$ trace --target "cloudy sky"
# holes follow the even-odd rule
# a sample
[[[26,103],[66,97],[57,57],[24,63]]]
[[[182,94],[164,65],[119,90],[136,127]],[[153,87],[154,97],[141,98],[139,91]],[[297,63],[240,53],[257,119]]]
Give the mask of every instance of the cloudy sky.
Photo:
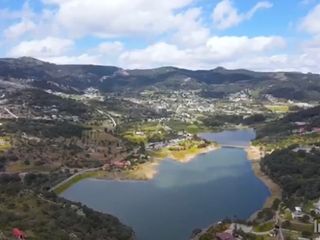
[[[127,68],[146,68],[170,65],[194,69],[210,69],[220,66],[231,68],[246,68],[256,70],[280,70],[320,72],[320,0],[272,0],[268,1],[246,0],[100,0],[0,0],[0,57],[30,56],[57,63],[73,63],[115,65]]]

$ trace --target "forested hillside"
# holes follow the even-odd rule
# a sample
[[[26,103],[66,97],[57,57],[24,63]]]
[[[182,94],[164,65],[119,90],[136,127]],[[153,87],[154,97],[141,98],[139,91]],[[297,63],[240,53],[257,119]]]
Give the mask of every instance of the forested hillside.
[[[51,180],[48,176],[42,175],[31,175],[24,176],[23,184],[18,175],[0,175],[0,228],[4,236],[11,237],[11,232],[13,228],[18,228],[26,233],[27,239],[34,240],[41,240],[45,239],[52,240],[65,240],[76,239],[97,240],[129,240],[133,239],[133,233],[131,229],[121,224],[118,219],[110,215],[96,212],[80,204],[71,202],[57,197],[52,193],[44,192],[40,186]]]

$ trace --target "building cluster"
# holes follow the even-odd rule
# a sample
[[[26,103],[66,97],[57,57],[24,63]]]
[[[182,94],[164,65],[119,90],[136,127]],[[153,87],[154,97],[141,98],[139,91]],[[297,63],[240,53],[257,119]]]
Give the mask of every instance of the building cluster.
[[[44,120],[50,120],[67,121],[76,122],[80,121],[80,120],[79,116],[67,114],[63,114],[59,111],[55,105],[49,106],[39,106],[35,105],[30,107],[30,106],[21,105],[15,104],[11,104],[3,103],[4,102],[0,103],[0,118],[3,119],[21,119]]]
[[[201,97],[198,91],[193,90],[157,91],[152,91],[145,91],[137,95],[129,97],[123,97],[122,100],[129,101],[133,103],[145,106],[160,112],[165,110],[170,113],[170,118],[173,119],[185,122],[193,122],[197,120],[199,116],[204,115],[213,114],[240,115],[249,115],[263,113],[263,108],[251,98],[251,94],[249,90],[229,95],[226,99],[210,99]]]

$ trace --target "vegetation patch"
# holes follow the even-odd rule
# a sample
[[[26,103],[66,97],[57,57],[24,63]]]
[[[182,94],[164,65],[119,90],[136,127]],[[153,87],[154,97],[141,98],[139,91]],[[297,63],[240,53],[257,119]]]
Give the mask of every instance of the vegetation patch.
[[[272,221],[268,222],[266,222],[262,224],[255,226],[254,226],[253,230],[256,232],[266,232],[272,230],[274,227],[274,222]]]
[[[183,140],[179,142],[178,143],[164,148],[157,151],[153,153],[153,157],[160,158],[171,158],[177,160],[183,161],[200,153],[204,150],[211,145],[211,146],[215,146],[215,144],[213,144],[204,140],[196,138],[192,138],[194,139]]]
[[[12,147],[11,143],[9,142],[11,142],[11,138],[7,136],[3,137],[0,137],[0,152],[4,152]]]
[[[320,156],[320,148],[312,148],[311,150],[307,150],[296,148],[289,148],[287,149],[277,150],[263,158],[261,162],[262,170],[265,172],[275,181],[281,186],[286,196],[293,197],[291,196],[302,197],[308,199],[316,199],[320,197],[320,164],[319,160]]]
[[[266,108],[271,111],[275,113],[285,113],[289,112],[289,106],[287,105],[265,105]]]
[[[282,149],[286,148],[291,147],[294,145],[296,146],[301,145],[312,145],[317,143],[320,142],[320,134],[318,133],[312,133],[314,134],[300,135],[296,134],[287,136],[285,136],[273,139],[263,138],[265,139],[260,139],[253,141],[253,144],[259,146],[259,145],[264,147],[267,151],[269,151],[277,149]]]
[[[133,233],[131,229],[121,224],[118,219],[112,216],[94,211],[78,203],[73,203],[67,200],[57,197],[54,193],[43,192],[39,186],[37,177],[27,178],[27,182],[23,183],[18,175],[0,175],[0,194],[1,198],[0,205],[0,229],[6,239],[10,239],[12,228],[18,228],[26,233],[27,239],[34,240],[55,240],[84,239],[88,240],[105,239],[129,240],[133,238]],[[41,179],[44,180],[48,177],[42,176]]]
[[[122,137],[130,142],[137,144],[152,142],[165,141],[163,140],[170,139],[170,136],[173,136],[173,133],[171,129],[167,126],[160,123],[157,123],[153,122],[151,123],[131,124],[131,125],[127,127],[128,128],[121,133]]]

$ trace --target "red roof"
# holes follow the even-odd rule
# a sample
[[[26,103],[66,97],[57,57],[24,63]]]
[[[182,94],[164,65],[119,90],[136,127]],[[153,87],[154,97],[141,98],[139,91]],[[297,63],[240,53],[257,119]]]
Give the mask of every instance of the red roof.
[[[12,231],[12,234],[15,238],[20,239],[25,239],[25,233],[19,229],[18,228],[14,228]]]
[[[235,239],[230,233],[224,232],[222,233],[220,233],[216,234],[216,237],[220,240],[235,240]]]
[[[125,162],[121,161],[117,161],[113,162],[113,165],[117,167],[124,167],[125,166]]]

